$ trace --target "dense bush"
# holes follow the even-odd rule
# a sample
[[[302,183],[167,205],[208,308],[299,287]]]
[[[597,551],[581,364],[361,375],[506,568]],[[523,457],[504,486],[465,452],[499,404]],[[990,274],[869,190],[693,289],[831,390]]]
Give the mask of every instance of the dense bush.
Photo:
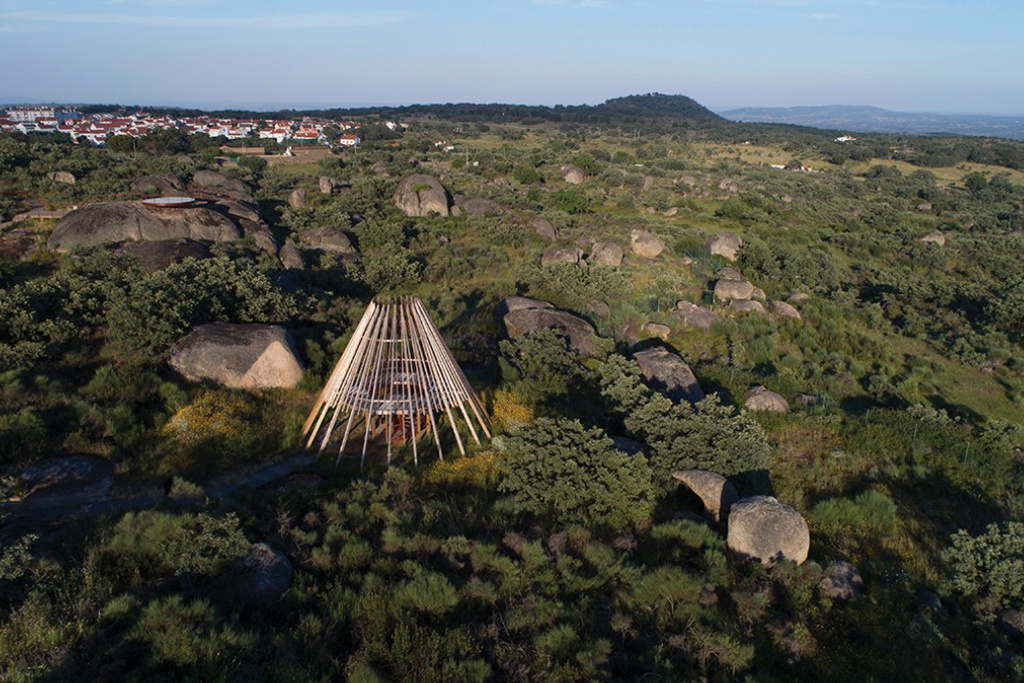
[[[646,460],[617,451],[610,438],[598,429],[586,429],[577,421],[541,419],[532,424],[519,427],[503,438],[503,450],[500,465],[505,474],[499,489],[511,495],[515,511],[531,515],[556,526],[579,525],[623,530],[648,524],[654,505],[654,487]]]

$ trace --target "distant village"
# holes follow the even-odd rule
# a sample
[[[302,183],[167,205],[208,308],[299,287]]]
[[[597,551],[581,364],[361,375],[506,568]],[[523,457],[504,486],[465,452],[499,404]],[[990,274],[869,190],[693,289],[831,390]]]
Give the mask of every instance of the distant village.
[[[189,134],[206,134],[212,138],[221,137],[231,140],[273,140],[280,144],[315,145],[353,147],[361,143],[357,122],[332,120],[310,117],[302,117],[283,120],[253,118],[249,119],[224,118],[207,116],[187,117],[157,116],[140,111],[127,116],[108,113],[84,115],[76,110],[50,107],[15,107],[0,111],[0,132],[43,133],[61,133],[69,135],[75,142],[86,142],[99,147],[112,137],[119,135],[139,137],[152,130],[173,128]],[[387,121],[382,124],[392,130],[404,128],[406,124]]]

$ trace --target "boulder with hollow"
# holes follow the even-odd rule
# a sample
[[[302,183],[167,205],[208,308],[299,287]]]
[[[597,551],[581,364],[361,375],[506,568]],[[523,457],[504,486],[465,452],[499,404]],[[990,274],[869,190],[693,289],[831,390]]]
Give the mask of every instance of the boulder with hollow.
[[[672,477],[684,484],[699,497],[703,505],[705,513],[713,519],[716,523],[720,523],[726,519],[732,506],[739,498],[737,491],[731,482],[723,476],[717,473],[704,470],[691,469],[673,472]]]

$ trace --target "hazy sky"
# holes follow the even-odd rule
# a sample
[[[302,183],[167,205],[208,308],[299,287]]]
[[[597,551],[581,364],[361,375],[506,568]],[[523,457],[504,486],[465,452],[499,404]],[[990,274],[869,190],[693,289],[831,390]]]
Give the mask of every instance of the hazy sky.
[[[283,106],[485,102],[560,104],[597,103],[612,97],[653,91],[687,95],[710,107],[865,104],[903,111],[1024,114],[1024,2],[1017,0],[366,0],[362,2],[311,0],[0,0],[0,101],[13,100],[202,106]]]

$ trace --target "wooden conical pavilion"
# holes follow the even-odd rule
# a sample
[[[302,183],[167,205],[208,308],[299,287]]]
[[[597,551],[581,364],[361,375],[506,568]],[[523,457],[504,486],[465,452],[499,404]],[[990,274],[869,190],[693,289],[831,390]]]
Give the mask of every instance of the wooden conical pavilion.
[[[425,431],[433,435],[439,457],[443,458],[437,422],[441,413],[446,415],[461,453],[466,454],[456,417],[460,414],[475,442],[481,443],[475,423],[487,438],[491,437],[483,408],[421,302],[412,296],[370,303],[302,429],[307,449],[320,439],[319,453],[324,451],[336,427],[343,422],[344,429],[338,453],[339,460],[355,427],[363,425],[362,463],[365,459],[371,436],[385,430],[389,465],[393,442],[412,441],[414,460],[418,462],[417,440]]]

